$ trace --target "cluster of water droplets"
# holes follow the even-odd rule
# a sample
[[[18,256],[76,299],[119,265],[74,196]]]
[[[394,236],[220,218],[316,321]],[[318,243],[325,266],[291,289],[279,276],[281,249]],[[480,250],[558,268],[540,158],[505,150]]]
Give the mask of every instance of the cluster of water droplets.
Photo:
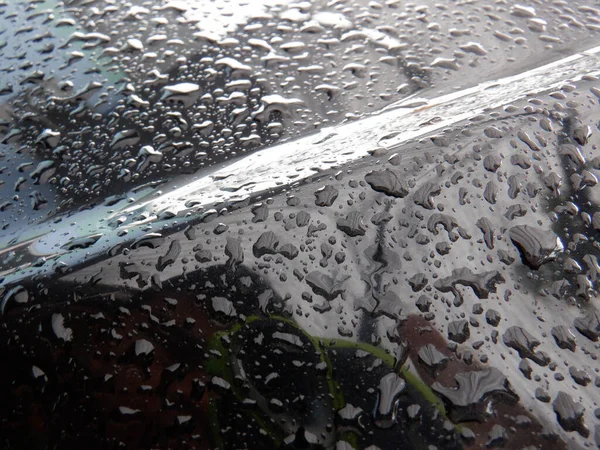
[[[61,432],[75,442],[89,422],[102,422],[107,441],[135,426],[129,445],[205,442],[206,399],[268,413],[269,421],[248,420],[245,444],[263,449],[268,433],[284,432],[286,445],[319,444],[339,448],[382,448],[401,426],[414,430],[403,437],[407,445],[433,429],[428,444],[444,448],[499,446],[510,448],[566,448],[569,444],[598,445],[600,308],[597,297],[599,279],[598,136],[600,89],[597,77],[587,76],[479,115],[390,149],[385,143],[403,132],[402,124],[373,144],[372,156],[257,195],[237,204],[209,205],[181,218],[167,208],[158,218],[137,209],[113,217],[102,228],[120,231],[121,243],[108,242],[101,232],[60,241],[47,259],[6,250],[2,267],[20,264],[32,270],[51,264],[54,279],[35,278],[2,287],[0,339],[14,368],[0,375],[8,401],[0,411],[11,432],[19,433],[26,401],[71,414]],[[561,1],[540,5],[471,2],[456,10],[451,5],[390,2],[266,5],[224,34],[202,24],[214,16],[184,1],[165,1],[153,6],[124,6],[107,1],[71,2],[55,10],[42,2],[0,3],[0,19],[7,24],[2,71],[8,81],[0,90],[4,194],[0,209],[7,233],[44,213],[58,224],[70,218],[54,214],[99,205],[112,212],[135,200],[136,189],[157,193],[162,180],[205,170],[257,148],[381,109],[415,93],[430,97],[528,68],[535,54],[539,64],[573,43],[582,45],[599,31],[600,9]],[[61,254],[111,245],[101,255],[71,268]],[[220,417],[223,442],[235,447],[236,416]],[[317,380],[282,393],[285,378]],[[357,443],[332,430],[349,429],[361,437]],[[347,402],[330,396],[335,379]],[[140,429],[147,418],[157,421],[157,429]],[[39,426],[50,428],[52,413],[46,412]],[[372,345],[336,347],[335,340]],[[138,227],[133,239],[127,240],[131,222]]]

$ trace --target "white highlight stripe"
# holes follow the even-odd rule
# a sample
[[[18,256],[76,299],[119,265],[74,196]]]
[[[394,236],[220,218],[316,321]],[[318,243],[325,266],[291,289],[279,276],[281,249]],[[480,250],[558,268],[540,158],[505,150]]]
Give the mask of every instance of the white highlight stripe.
[[[180,214],[189,209],[184,204],[194,198],[199,204],[206,205],[227,201],[240,201],[251,195],[310,177],[319,171],[327,170],[360,159],[376,148],[392,149],[411,139],[445,128],[478,114],[487,109],[503,106],[533,93],[547,91],[557,87],[569,78],[575,80],[587,75],[600,74],[599,61],[600,46],[593,48],[520,74],[489,82],[433,99],[410,99],[409,106],[419,100],[419,106],[406,108],[402,102],[392,105],[393,109],[357,121],[323,129],[319,134],[277,145],[252,154],[197,180],[175,189],[158,198],[126,208],[121,214],[142,209],[153,215],[165,210]],[[434,118],[441,119],[423,127]],[[381,138],[393,134],[388,140]]]

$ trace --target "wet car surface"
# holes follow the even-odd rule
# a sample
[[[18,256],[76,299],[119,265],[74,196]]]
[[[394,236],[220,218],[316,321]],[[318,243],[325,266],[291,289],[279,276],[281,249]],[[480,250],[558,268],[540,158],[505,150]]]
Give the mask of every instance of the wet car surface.
[[[597,448],[600,444],[599,282],[598,133],[600,7],[589,2],[297,2],[106,1],[0,2],[2,169],[0,347],[0,445],[4,448],[318,448],[353,449]]]

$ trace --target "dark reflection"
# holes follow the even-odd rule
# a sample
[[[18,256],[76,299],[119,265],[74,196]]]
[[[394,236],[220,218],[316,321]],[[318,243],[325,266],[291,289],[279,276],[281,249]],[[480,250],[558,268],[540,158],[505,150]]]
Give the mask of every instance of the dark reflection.
[[[534,418],[516,403],[507,381],[501,375],[493,383],[479,379],[480,367],[465,356],[457,360],[447,348],[444,338],[419,316],[408,316],[396,333],[413,361],[418,361],[424,348],[432,346],[448,359],[441,375],[412,365],[370,345],[310,336],[295,324],[288,304],[257,274],[242,265],[216,265],[172,279],[160,290],[137,291],[125,289],[57,284],[45,290],[43,303],[31,307],[25,317],[21,308],[14,308],[3,316],[0,328],[0,360],[9,362],[0,373],[2,448],[28,449],[85,447],[90,448],[195,448],[201,449],[332,448],[367,448],[370,444],[385,450],[394,441],[394,448],[421,449],[433,444],[442,449],[477,448],[497,440],[510,449],[532,445],[565,448],[558,440],[550,444]],[[475,376],[473,387],[462,383],[455,395],[453,378]],[[527,431],[520,434],[509,431],[514,425]],[[467,395],[471,400],[458,400],[459,395]],[[444,395],[438,398],[430,387]],[[466,416],[460,410],[472,409]]]

